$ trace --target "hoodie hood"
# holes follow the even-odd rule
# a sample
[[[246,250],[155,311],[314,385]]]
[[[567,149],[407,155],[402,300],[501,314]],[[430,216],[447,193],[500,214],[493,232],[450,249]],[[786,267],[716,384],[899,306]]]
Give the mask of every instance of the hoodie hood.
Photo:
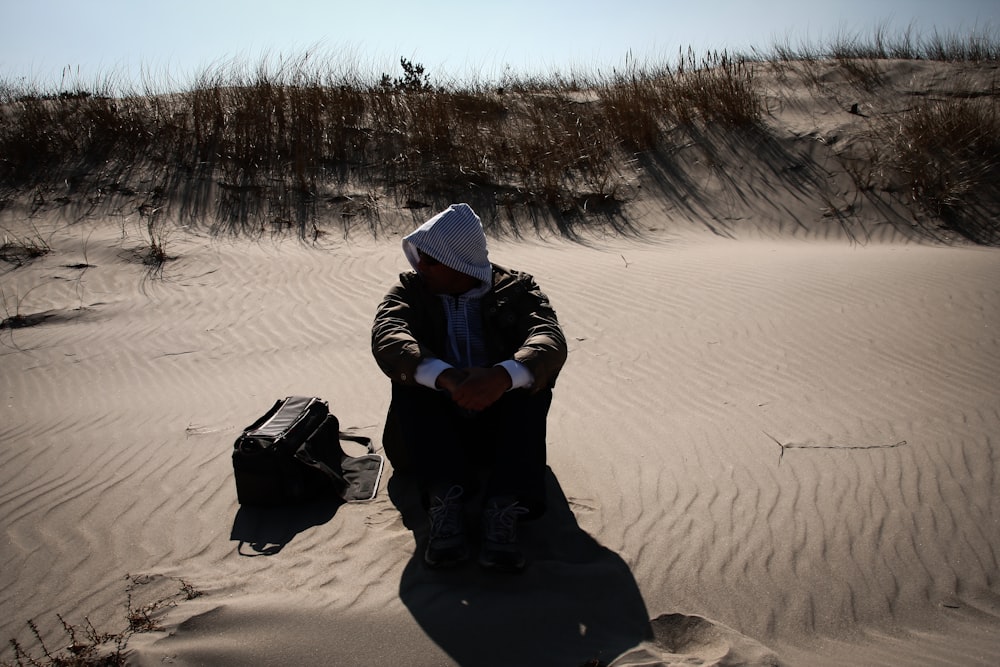
[[[492,283],[492,267],[488,257],[487,242],[480,218],[467,203],[453,205],[433,217],[403,239],[403,251],[412,267],[416,269],[419,260],[417,250],[421,251],[454,270],[478,279],[485,285]]]

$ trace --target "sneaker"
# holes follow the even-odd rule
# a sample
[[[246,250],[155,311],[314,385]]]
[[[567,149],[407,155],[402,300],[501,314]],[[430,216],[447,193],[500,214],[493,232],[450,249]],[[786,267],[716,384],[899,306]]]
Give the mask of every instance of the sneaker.
[[[464,529],[464,505],[462,498],[464,491],[460,485],[453,485],[444,496],[437,496],[432,499],[429,511],[430,534],[424,556],[425,563],[432,568],[444,568],[454,566],[469,559],[470,552]]]
[[[483,539],[479,559],[480,566],[487,569],[504,572],[519,572],[523,570],[527,560],[517,544],[516,530],[518,517],[528,513],[528,509],[511,498],[493,498],[487,504],[483,517]]]

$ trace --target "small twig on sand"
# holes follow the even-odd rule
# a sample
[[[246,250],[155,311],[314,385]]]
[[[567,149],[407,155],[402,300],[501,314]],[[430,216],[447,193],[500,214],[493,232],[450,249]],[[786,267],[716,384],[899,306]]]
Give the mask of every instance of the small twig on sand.
[[[780,464],[786,449],[822,449],[845,450],[858,450],[891,449],[909,444],[905,440],[897,442],[893,444],[875,445],[823,445],[803,443],[782,443],[776,438],[765,431],[761,431],[768,437],[776,443],[780,449],[778,464]]]

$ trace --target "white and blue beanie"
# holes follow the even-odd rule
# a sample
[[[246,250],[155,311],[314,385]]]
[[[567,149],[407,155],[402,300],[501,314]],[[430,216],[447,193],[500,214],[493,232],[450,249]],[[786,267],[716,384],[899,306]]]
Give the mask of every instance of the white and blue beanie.
[[[488,257],[487,241],[480,218],[468,204],[454,204],[431,218],[402,240],[404,253],[415,270],[419,260],[417,252],[419,250],[458,272],[474,277],[487,284],[492,283],[492,267]]]

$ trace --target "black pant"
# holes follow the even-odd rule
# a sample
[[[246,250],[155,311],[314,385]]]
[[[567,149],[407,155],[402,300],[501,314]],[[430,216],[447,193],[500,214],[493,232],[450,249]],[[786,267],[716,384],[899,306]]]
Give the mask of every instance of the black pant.
[[[541,515],[545,508],[546,422],[552,395],[549,389],[531,393],[524,389],[509,390],[496,403],[480,413],[470,413],[458,407],[447,392],[393,383],[393,410],[399,421],[402,442],[412,462],[418,485],[425,498],[432,494],[443,494],[454,483],[470,489],[481,472],[486,474],[485,497],[513,497],[530,510],[529,519]]]

